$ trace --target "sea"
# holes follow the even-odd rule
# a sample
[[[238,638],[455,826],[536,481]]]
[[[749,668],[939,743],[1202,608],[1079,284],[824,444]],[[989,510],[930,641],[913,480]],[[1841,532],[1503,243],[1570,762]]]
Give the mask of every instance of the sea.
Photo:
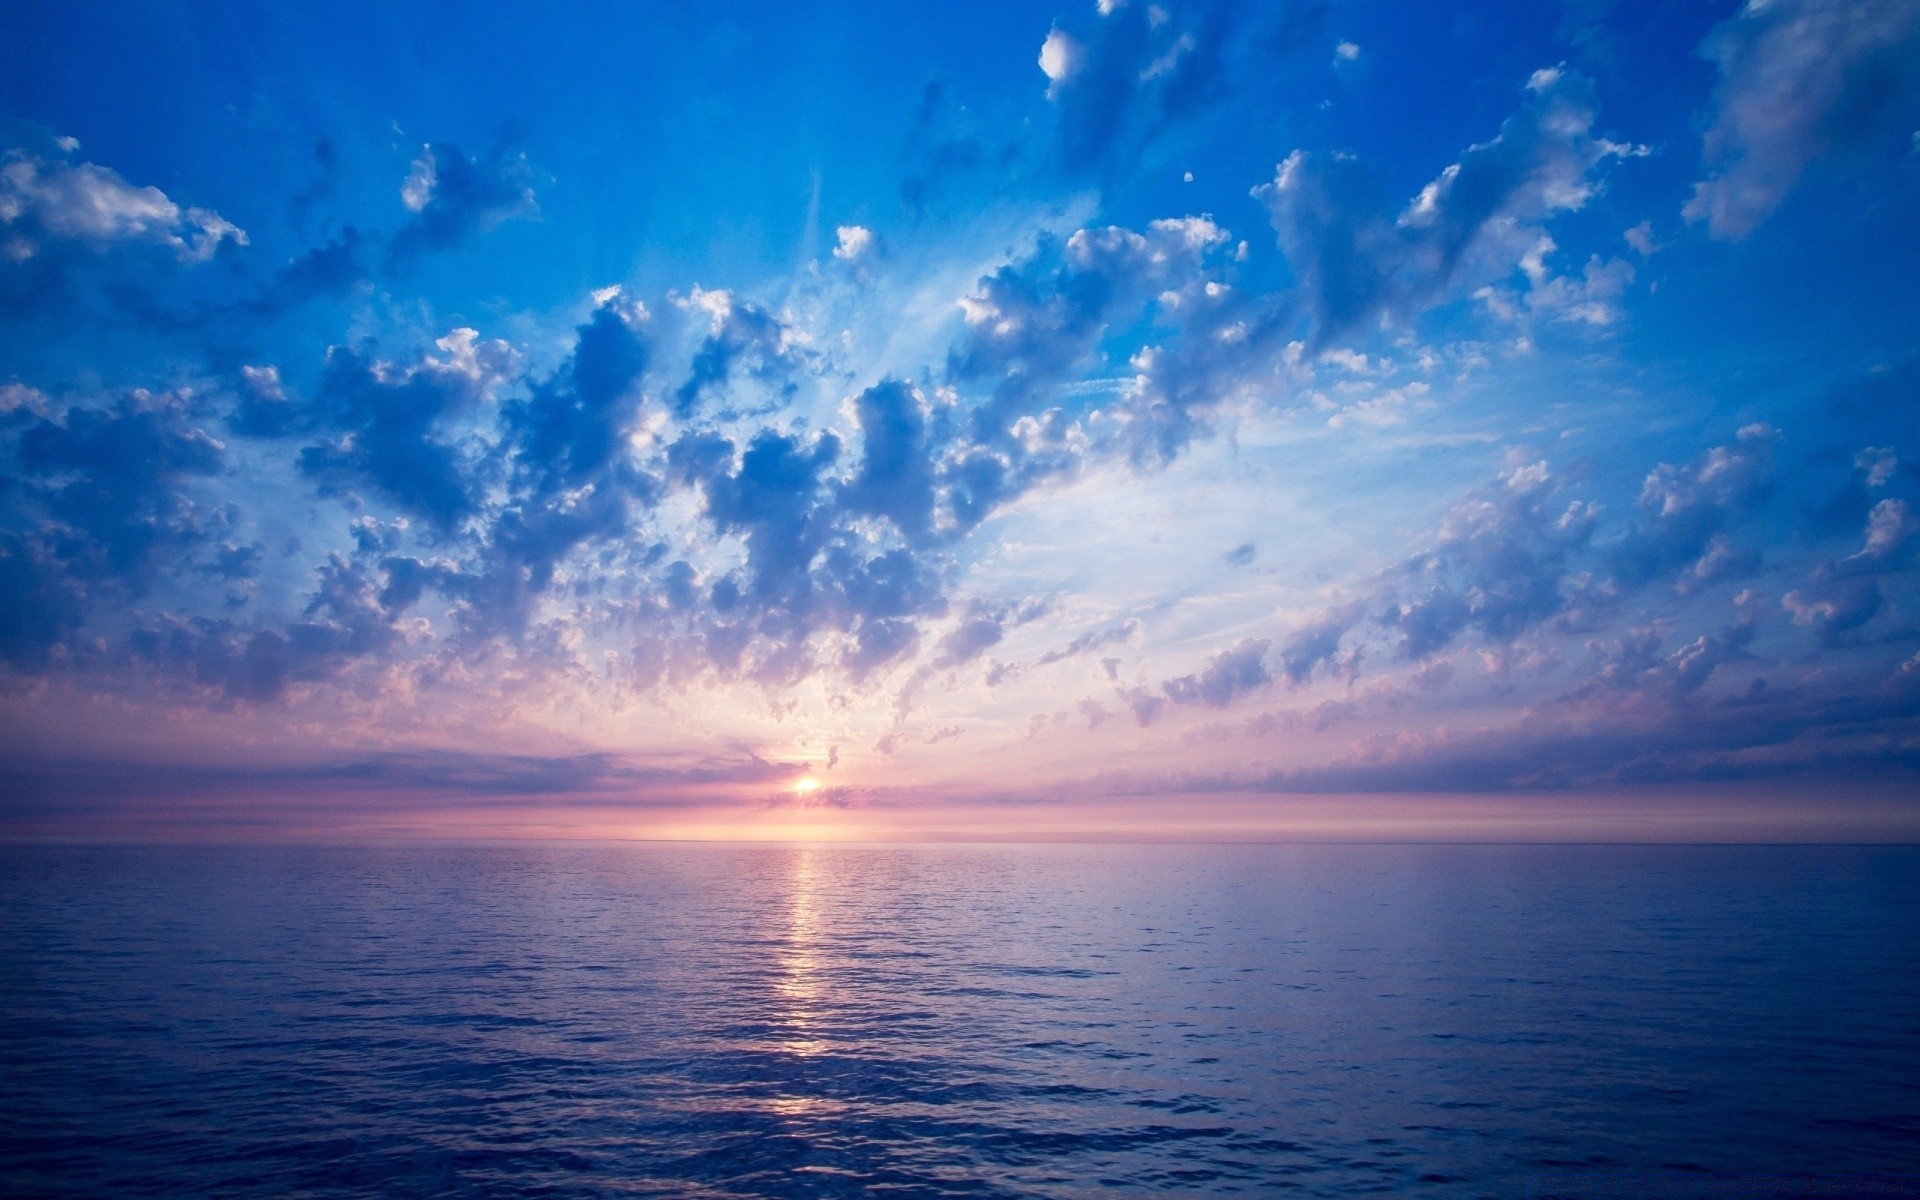
[[[537,844],[0,848],[0,1195],[17,1196],[1066,1197],[1163,1194],[1265,1197],[1758,1197],[1920,1196],[1920,848],[1817,846]]]

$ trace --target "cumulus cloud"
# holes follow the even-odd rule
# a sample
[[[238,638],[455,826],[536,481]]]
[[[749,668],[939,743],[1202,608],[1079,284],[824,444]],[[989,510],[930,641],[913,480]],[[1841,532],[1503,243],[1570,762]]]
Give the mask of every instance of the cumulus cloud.
[[[1504,472],[1493,486],[1476,489],[1454,505],[1443,520],[1433,549],[1408,561],[1394,572],[1392,583],[1399,595],[1386,612],[1386,623],[1401,633],[1400,653],[1408,659],[1424,659],[1443,649],[1469,629],[1494,642],[1504,642],[1563,611],[1572,601],[1570,563],[1591,537],[1597,514],[1591,503],[1562,499],[1559,483],[1543,461],[1519,466]]]
[[[429,352],[410,365],[398,365],[347,347],[331,348],[321,384],[306,418],[314,428],[333,435],[302,452],[301,469],[325,485],[348,488],[364,480],[411,514],[420,515],[442,530],[451,530],[477,502],[470,455],[444,429],[447,418],[488,398],[510,377],[515,356],[506,342],[481,339],[476,331],[460,327],[435,342],[439,355]]]
[[[133,392],[104,405],[56,408],[39,403],[14,409],[5,440],[6,474],[0,478],[0,610],[0,658],[22,670],[41,669],[55,660],[71,662],[88,652],[72,638],[96,609],[119,610],[149,594],[170,575],[190,576],[196,564],[208,561],[232,516],[200,489],[227,468],[226,447],[204,429],[184,395]]]
[[[1701,51],[1719,65],[1720,77],[1703,151],[1704,174],[1683,211],[1689,221],[1704,221],[1714,238],[1741,238],[1752,232],[1783,200],[1812,162],[1834,152],[1907,137],[1920,97],[1920,0],[1749,0],[1740,13],[1713,29]]]
[[[155,187],[130,185],[111,169],[91,163],[47,159],[16,148],[0,158],[0,258],[17,264],[38,255],[48,243],[71,242],[99,252],[120,244],[149,244],[170,248],[181,262],[198,263],[211,259],[223,244],[247,245],[247,235],[213,210],[190,206],[184,209]]]
[[[842,487],[845,506],[852,511],[887,518],[909,543],[925,543],[933,533],[936,479],[926,397],[918,390],[899,380],[887,380],[861,392],[852,403],[862,442],[858,468]]]
[[[1207,262],[1224,248],[1229,236],[1208,216],[1155,220],[1139,231],[1113,226],[1078,230],[1063,243],[1043,242],[1032,254],[981,279],[975,291],[959,300],[966,330],[948,359],[948,372],[958,383],[992,382],[992,402],[974,413],[973,434],[980,441],[1005,441],[1017,419],[1035,413],[1057,387],[1082,367],[1110,323],[1135,320],[1145,304],[1167,300],[1175,304],[1197,288],[1205,290]]]
[[[876,253],[879,245],[876,235],[867,227],[856,225],[843,225],[836,228],[836,245],[832,253],[834,258],[850,263],[857,263]]]
[[[1734,443],[1709,449],[1689,464],[1658,464],[1645,478],[1639,495],[1640,519],[1615,550],[1614,567],[1624,580],[1637,584],[1682,566],[1688,571],[1682,586],[1695,589],[1747,572],[1758,561],[1750,554],[1735,550],[1723,531],[1753,513],[1766,500],[1773,477],[1773,447],[1780,435],[1770,425],[1756,423],[1741,428]]]
[[[678,416],[689,417],[703,400],[725,394],[733,379],[743,375],[773,392],[778,399],[790,399],[797,389],[796,377],[807,368],[812,358],[806,333],[789,320],[727,290],[708,290],[697,287],[679,302],[686,310],[705,313],[710,325],[694,356],[686,379],[674,394],[675,411]]]
[[[949,326],[925,320],[870,359],[843,327],[900,320],[902,297],[866,265],[893,253],[865,224],[838,226],[832,261],[756,291],[693,287],[647,307],[617,288],[599,290],[584,318],[515,310],[498,320],[521,348],[464,325],[427,344],[424,305],[398,320],[416,332],[363,337],[400,311],[382,296],[323,359],[306,331],[218,348],[189,390],[74,400],[12,383],[0,389],[0,657],[16,678],[93,671],[88,683],[224,706],[411,703],[436,687],[555,712],[587,695],[595,711],[686,696],[858,726],[863,706],[892,702],[899,722],[923,693],[1058,687],[1039,729],[1144,739],[1111,718],[1198,723],[1259,693],[1332,691],[1288,729],[1428,728],[1429,705],[1467,692],[1528,728],[1371,743],[1273,786],[1343,786],[1378,779],[1526,781],[1528,747],[1574,744],[1567,780],[1605,779],[1609,736],[1746,700],[1740,684],[1787,692],[1786,668],[1857,673],[1904,637],[1916,528],[1904,365],[1834,408],[1878,422],[1831,445],[1796,447],[1762,423],[1706,448],[1668,427],[1647,432],[1670,461],[1512,452],[1500,473],[1433,501],[1427,535],[1353,550],[1350,574],[1306,583],[1316,532],[1281,508],[1259,529],[1218,521],[1163,557],[1207,573],[1185,593],[1133,566],[1163,556],[1111,516],[1116,565],[1065,629],[1012,635],[1049,609],[1005,597],[1069,592],[1086,489],[1143,486],[1217,427],[1233,437],[1179,481],[1175,505],[1209,507],[1230,481],[1289,462],[1358,495],[1400,468],[1356,460],[1484,437],[1549,439],[1574,400],[1549,392],[1524,401],[1554,415],[1426,443],[1420,421],[1448,412],[1448,369],[1500,354],[1483,344],[1338,346],[1457,295],[1467,339],[1507,321],[1603,328],[1621,320],[1640,263],[1586,253],[1584,224],[1618,247],[1619,216],[1559,220],[1592,205],[1608,161],[1640,152],[1601,136],[1591,86],[1555,67],[1535,74],[1517,112],[1402,203],[1353,157],[1297,152],[1258,190],[1295,279],[1263,292],[1272,264],[1206,214],[1027,233],[934,267]],[[1040,57],[1057,114],[1055,164],[1102,171],[1224,94],[1241,19],[1233,6],[1108,4],[1095,24],[1056,27]],[[30,263],[138,244],[168,272],[241,240],[157,193],[57,156],[15,157],[0,217],[36,245]],[[410,164],[389,266],[536,211],[525,158],[430,145]],[[373,235],[332,225],[226,316],[269,316],[365,279]],[[1005,161],[947,106],[926,128],[955,172]],[[1754,750],[1643,742],[1645,773],[1719,769]],[[592,790],[620,771],[567,763],[528,766],[526,786]],[[1846,487],[1801,528],[1784,524],[1813,479],[1852,470]],[[1292,422],[1286,406],[1316,377],[1342,399],[1336,416]],[[58,216],[53,198],[92,190],[110,199],[95,228]],[[517,766],[445,764],[484,791]],[[1644,222],[1627,239],[1642,258],[1658,248]],[[1089,674],[1119,694],[1073,700]],[[1339,452],[1320,457],[1328,424],[1346,427]],[[1010,532],[988,544],[974,536],[996,514]],[[1300,612],[1295,584],[1324,598]]]
[[[644,305],[629,301],[615,289],[578,330],[572,355],[552,377],[531,387],[527,399],[510,403],[504,410],[506,427],[516,443],[516,463],[542,495],[577,486],[615,461],[643,402],[639,386],[651,362],[650,317]]]

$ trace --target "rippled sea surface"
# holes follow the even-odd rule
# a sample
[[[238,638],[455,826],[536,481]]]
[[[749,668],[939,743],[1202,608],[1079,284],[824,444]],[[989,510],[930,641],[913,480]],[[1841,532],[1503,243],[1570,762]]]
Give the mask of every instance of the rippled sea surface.
[[[637,844],[452,848],[0,848],[0,1194],[23,1195],[1079,1196],[1110,1192],[1331,1196],[1912,1194],[1920,1168],[1920,851],[1912,848],[775,846]]]

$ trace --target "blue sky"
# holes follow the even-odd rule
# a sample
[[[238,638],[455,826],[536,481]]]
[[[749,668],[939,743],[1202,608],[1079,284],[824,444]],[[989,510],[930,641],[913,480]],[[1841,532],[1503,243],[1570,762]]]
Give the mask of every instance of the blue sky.
[[[1920,739],[1914,416],[1920,380],[1920,3],[1119,4],[791,9],[14,5],[0,21],[0,618],[0,753],[14,834],[540,833],[865,836],[1527,830],[1575,808],[1589,836],[1629,814],[1682,835],[1907,836]]]

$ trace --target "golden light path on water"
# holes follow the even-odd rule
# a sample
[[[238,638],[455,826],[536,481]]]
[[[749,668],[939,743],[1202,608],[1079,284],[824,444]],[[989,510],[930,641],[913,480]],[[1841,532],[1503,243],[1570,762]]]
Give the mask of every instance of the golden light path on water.
[[[789,1034],[781,1049],[804,1058],[823,1054],[830,1046],[819,1034],[823,1021],[822,1006],[821,959],[816,851],[807,846],[796,847],[792,855],[791,896],[788,935],[780,958],[781,976],[775,988],[782,1000],[780,1017]]]

